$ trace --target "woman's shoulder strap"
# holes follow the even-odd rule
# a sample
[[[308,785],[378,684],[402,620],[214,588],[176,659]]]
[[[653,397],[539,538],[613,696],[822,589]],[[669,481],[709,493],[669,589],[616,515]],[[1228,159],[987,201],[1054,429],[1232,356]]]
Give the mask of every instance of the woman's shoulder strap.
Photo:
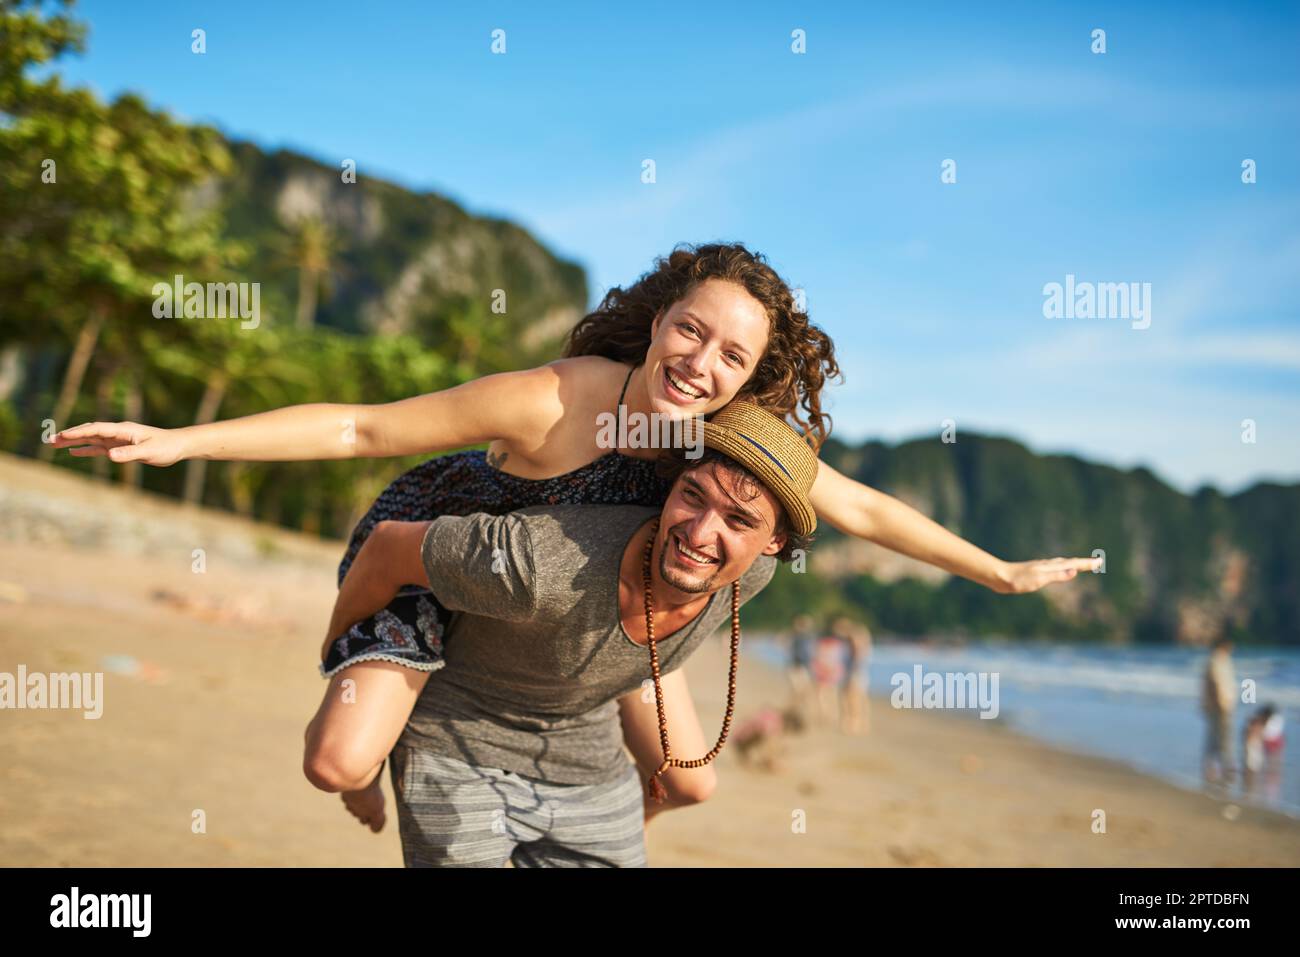
[[[637,366],[633,366],[629,371],[624,383],[617,405],[619,406],[623,405],[626,392],[631,377]]]

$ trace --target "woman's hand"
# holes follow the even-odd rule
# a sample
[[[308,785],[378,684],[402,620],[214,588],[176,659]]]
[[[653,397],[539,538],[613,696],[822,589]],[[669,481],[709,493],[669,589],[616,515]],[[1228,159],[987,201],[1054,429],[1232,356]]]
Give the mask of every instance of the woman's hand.
[[[169,466],[189,456],[180,429],[163,429],[132,422],[94,422],[61,431],[55,435],[51,444],[58,448],[70,448],[70,454],[79,457],[105,456],[118,463],[139,462],[158,467]]]
[[[1001,594],[1023,594],[1036,591],[1050,584],[1073,580],[1081,572],[1091,572],[1100,567],[1102,558],[1066,558],[1058,557],[1053,559],[1037,560],[1004,564],[998,576],[998,584],[992,589]]]

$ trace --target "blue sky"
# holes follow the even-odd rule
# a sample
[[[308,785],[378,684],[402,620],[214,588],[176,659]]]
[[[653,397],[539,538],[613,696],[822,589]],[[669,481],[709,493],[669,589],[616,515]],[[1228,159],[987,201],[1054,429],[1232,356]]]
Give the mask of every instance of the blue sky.
[[[156,105],[266,146],[295,148],[333,164],[353,157],[360,173],[447,194],[474,212],[509,217],[588,269],[594,301],[607,286],[630,283],[676,243],[736,239],[763,253],[791,284],[805,288],[810,316],[834,337],[846,379],[828,399],[840,438],[937,436],[946,418],[962,429],[1015,436],[1040,452],[1067,451],[1125,467],[1142,464],[1184,490],[1209,481],[1230,492],[1261,478],[1300,481],[1300,15],[1296,4],[1040,5],[916,5],[712,3],[688,7],[594,4],[214,3],[92,0],[75,8],[91,29],[85,56],[62,61],[64,76],[108,95],[134,89]],[[1135,330],[1127,319],[1045,319],[1042,288],[1070,274],[1080,281],[1151,283],[1151,327]],[[207,31],[207,54],[189,52],[193,28]],[[1242,160],[1256,161],[1258,183],[1241,183]],[[491,32],[505,29],[506,54],[491,54]],[[956,160],[956,183],[940,183],[943,160]],[[806,30],[806,54],[792,53],[792,30]],[[641,183],[642,160],[655,160],[657,182]],[[1095,28],[1106,30],[1106,53],[1090,52]],[[1243,419],[1255,421],[1256,442],[1241,442]]]

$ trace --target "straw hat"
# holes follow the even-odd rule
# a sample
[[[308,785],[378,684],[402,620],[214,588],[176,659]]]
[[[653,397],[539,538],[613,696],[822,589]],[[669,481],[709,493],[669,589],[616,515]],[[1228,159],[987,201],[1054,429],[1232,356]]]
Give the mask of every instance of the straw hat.
[[[734,400],[715,413],[704,425],[703,445],[724,453],[754,473],[782,504],[795,531],[801,535],[809,534],[816,528],[816,514],[807,495],[817,474],[818,459],[805,440],[782,419],[748,400]]]

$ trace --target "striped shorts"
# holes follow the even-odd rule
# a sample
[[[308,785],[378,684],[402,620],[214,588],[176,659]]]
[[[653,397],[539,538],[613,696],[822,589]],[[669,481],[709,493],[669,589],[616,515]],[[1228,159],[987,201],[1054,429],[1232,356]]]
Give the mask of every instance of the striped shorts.
[[[644,802],[639,770],[630,761],[625,773],[611,782],[591,785],[553,784],[500,769],[481,767],[398,743],[389,756],[405,867],[504,867],[507,860],[519,867],[647,867],[644,837]]]

